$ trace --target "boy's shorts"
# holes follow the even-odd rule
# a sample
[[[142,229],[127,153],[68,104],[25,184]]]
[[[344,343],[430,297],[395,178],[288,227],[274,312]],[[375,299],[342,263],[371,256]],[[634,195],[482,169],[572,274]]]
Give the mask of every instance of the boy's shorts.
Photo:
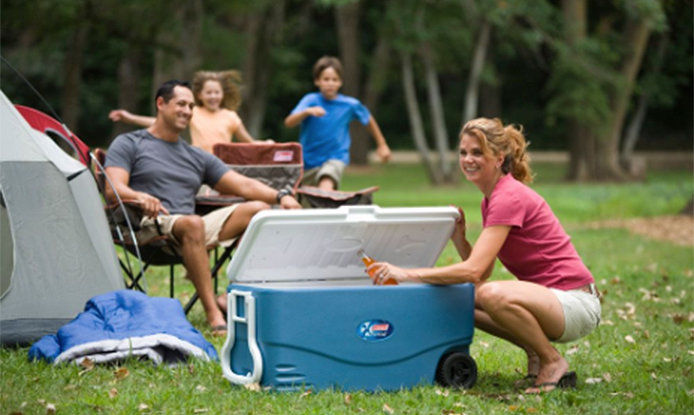
[[[556,295],[563,308],[565,323],[565,329],[563,334],[554,342],[564,343],[574,341],[587,335],[597,327],[600,321],[601,311],[600,301],[597,295],[597,291],[590,293],[578,289],[565,291],[560,289],[550,288],[552,292]]]
[[[320,166],[311,169],[305,172],[302,180],[302,184],[310,186],[317,186],[320,180],[321,179],[326,176],[333,180],[335,184],[335,190],[339,189],[346,164],[340,160],[334,159],[329,159]]]
[[[202,217],[205,229],[205,238],[206,246],[210,248],[218,245],[226,247],[232,244],[237,239],[235,238],[223,241],[219,241],[219,234],[224,224],[239,204],[232,205],[217,209],[203,216]],[[171,215],[159,215],[156,219],[145,217],[140,221],[141,230],[137,232],[138,243],[143,243],[155,237],[162,235],[170,237],[178,246],[179,242],[172,232],[174,224],[178,219],[187,215],[177,214]],[[155,220],[158,222],[161,233],[157,230]],[[177,248],[178,255],[181,251]]]

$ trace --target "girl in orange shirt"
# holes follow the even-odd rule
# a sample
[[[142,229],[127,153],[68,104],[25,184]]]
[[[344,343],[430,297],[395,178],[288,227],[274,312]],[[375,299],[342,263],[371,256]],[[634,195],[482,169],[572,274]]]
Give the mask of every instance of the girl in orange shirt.
[[[253,137],[249,134],[235,110],[240,106],[241,98],[239,89],[240,75],[237,71],[224,71],[220,72],[204,71],[199,71],[195,73],[192,85],[196,105],[190,123],[191,144],[211,153],[214,144],[231,142],[233,137],[242,142],[254,142]],[[154,121],[154,117],[133,114],[123,109],[117,109],[109,112],[109,118],[116,123],[120,121],[144,127],[150,126]]]

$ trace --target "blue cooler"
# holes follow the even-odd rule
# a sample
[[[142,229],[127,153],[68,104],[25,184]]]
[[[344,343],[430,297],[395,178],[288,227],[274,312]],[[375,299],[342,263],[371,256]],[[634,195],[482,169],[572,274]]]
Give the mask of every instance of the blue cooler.
[[[448,241],[458,214],[456,208],[380,208],[376,206],[344,206],[337,209],[273,210],[260,212],[251,221],[227,270],[231,283],[228,290],[228,335],[221,352],[221,363],[224,376],[235,384],[259,384],[264,387],[281,390],[336,388],[346,390],[392,390],[437,382],[450,386],[471,387],[475,382],[478,369],[468,353],[474,330],[474,288],[472,284],[440,286],[404,283],[396,286],[373,286],[357,253],[361,248],[374,258],[405,267],[432,267]]]

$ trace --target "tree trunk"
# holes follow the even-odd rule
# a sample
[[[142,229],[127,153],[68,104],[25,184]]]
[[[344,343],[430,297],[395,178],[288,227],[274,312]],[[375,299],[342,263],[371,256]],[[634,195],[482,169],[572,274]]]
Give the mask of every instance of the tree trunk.
[[[408,52],[402,52],[401,61],[403,78],[403,86],[408,116],[415,146],[426,169],[430,181],[434,184],[440,184],[442,180],[440,172],[436,170],[433,163],[430,158],[420,111],[418,104],[411,57]]]
[[[593,137],[580,121],[569,121],[567,134],[569,143],[569,167],[567,173],[567,180],[583,180],[589,178],[589,164],[592,164],[590,148],[594,147]],[[561,5],[565,27],[564,34],[567,43],[569,47],[576,48],[578,44],[584,40],[586,36],[587,10],[586,0],[562,0]]]
[[[74,29],[68,51],[65,56],[64,69],[64,83],[62,93],[62,108],[61,115],[63,122],[77,133],[77,128],[80,116],[80,100],[82,81],[82,72],[84,57],[84,51],[86,47],[91,23],[86,10],[83,14],[84,18],[78,18],[77,26]],[[89,7],[88,3],[85,7]]]
[[[181,79],[183,74],[183,69],[181,61],[181,52],[179,48],[168,45],[179,45],[178,40],[176,39],[174,30],[161,30],[157,35],[157,43],[164,46],[156,48],[154,55],[154,61],[151,96],[154,96],[160,85],[165,82],[172,79]],[[180,9],[177,12],[172,14],[172,19],[179,23],[181,22],[182,14]],[[151,101],[152,114],[156,113],[155,103]]]
[[[260,40],[264,19],[264,10],[249,13],[246,18],[245,33],[246,38],[244,59],[242,67],[243,86],[242,91],[242,95],[243,103],[238,113],[242,119],[247,121],[246,127],[252,136],[257,137],[258,132],[249,126],[250,114],[249,108],[253,105],[251,103],[256,94],[259,63],[260,48],[258,46]]]
[[[585,127],[584,123],[576,121],[568,121],[569,148],[569,165],[567,173],[567,179],[575,181],[584,181],[590,178],[590,172],[594,171],[595,161],[592,156],[595,145],[595,140],[589,129]]]
[[[641,129],[647,113],[649,101],[649,94],[646,90],[640,97],[636,110],[626,129],[620,159],[621,164],[631,173],[632,167],[632,158],[635,147],[640,135]],[[668,42],[667,35],[663,35],[659,40],[655,56],[653,59],[651,73],[656,75],[660,73],[667,48]]]
[[[500,77],[498,77],[490,82],[481,82],[480,85],[478,113],[477,116],[485,117],[489,118],[498,117],[502,114],[502,82]],[[496,72],[493,50],[487,50],[485,66],[492,69]]]
[[[244,94],[244,101],[242,117],[247,128],[251,135],[256,138],[266,138],[260,136],[262,132],[262,127],[266,113],[269,86],[273,68],[271,53],[272,48],[281,43],[281,36],[285,20],[285,1],[277,1],[249,16],[249,23],[246,30],[247,38],[246,59],[243,66]]]
[[[271,55],[271,50],[281,44],[285,21],[285,6],[286,4],[284,0],[280,0],[273,2],[268,12],[267,26],[261,39],[260,50],[258,54],[261,58],[261,64],[258,68],[258,73],[255,98],[252,105],[249,109],[251,114],[249,121],[249,126],[255,137],[261,138],[262,131],[262,127],[266,113],[269,86],[274,67]]]
[[[343,82],[342,93],[353,97],[360,98],[360,87],[361,77],[359,61],[360,51],[359,27],[360,23],[360,3],[359,0],[334,7],[341,62],[343,66],[342,78]],[[368,134],[362,126],[352,122],[350,126],[351,145],[350,150],[350,159],[352,164],[365,166],[368,162],[369,139]],[[374,108],[367,106],[370,110]]]
[[[685,215],[694,216],[694,196],[692,196],[692,197],[687,204],[679,213],[683,215]]]
[[[391,56],[391,46],[388,37],[381,31],[375,48],[370,59],[372,65],[367,78],[365,85],[362,89],[363,93],[363,103],[369,110],[372,114],[376,112],[384,87],[387,82],[387,74],[390,64]],[[351,162],[358,165],[366,165],[368,162],[368,153],[372,139],[365,127],[356,128],[352,131]]]
[[[152,97],[161,84],[171,79],[188,80],[192,79],[194,72],[200,69],[201,57],[200,47],[202,32],[203,16],[204,12],[201,0],[194,0],[180,3],[172,14],[169,23],[160,28],[157,38],[157,44],[162,45],[154,51],[154,67],[152,85]]]
[[[335,14],[340,54],[340,59],[343,66],[343,72],[342,76],[343,82],[342,91],[347,95],[355,97],[359,97],[360,78],[359,55],[360,50],[359,45],[359,29],[360,19],[359,17],[360,5],[359,1],[355,1],[335,7]]]
[[[625,117],[636,79],[643,57],[651,30],[647,21],[640,17],[637,21],[631,20],[626,25],[623,45],[627,50],[627,54],[623,60],[620,72],[623,78],[623,85],[617,85],[612,100],[612,112],[609,122],[607,134],[598,140],[605,145],[602,162],[605,164],[601,166],[600,173],[603,177],[598,176],[597,179],[617,179],[624,178],[624,173],[619,164],[619,144]]]
[[[483,20],[475,48],[469,76],[463,114],[462,124],[476,117],[478,113],[479,89],[481,73],[485,62],[490,38],[491,26],[487,20]]]
[[[183,46],[182,51],[182,78],[185,80],[191,80],[195,72],[201,69],[200,67],[202,60],[200,47],[201,43],[204,14],[202,0],[188,0],[184,9],[183,21],[184,25],[179,35]]]
[[[438,163],[442,181],[449,182],[452,180],[452,167],[449,161],[448,135],[446,129],[442,101],[437,73],[429,44],[423,44],[420,53],[425,69],[425,76],[427,88],[429,105],[431,114],[434,138],[439,159]]]
[[[121,59],[118,69],[118,84],[119,88],[118,97],[118,108],[132,109],[134,111],[138,105],[138,83],[140,73],[139,69],[141,53],[139,50],[128,50]],[[116,136],[132,129],[133,128],[125,123],[113,123],[112,137]]]

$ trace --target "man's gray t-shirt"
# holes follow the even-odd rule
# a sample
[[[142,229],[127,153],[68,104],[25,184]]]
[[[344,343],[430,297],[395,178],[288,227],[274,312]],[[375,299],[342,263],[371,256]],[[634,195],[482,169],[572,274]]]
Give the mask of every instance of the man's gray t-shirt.
[[[189,144],[181,139],[173,143],[152,136],[147,130],[143,129],[119,135],[114,139],[107,152],[105,167],[121,167],[130,173],[129,185],[133,190],[145,192],[160,199],[164,207],[172,214],[193,214],[195,207],[195,196],[202,182],[213,187],[228,170],[227,166],[217,157]]]

